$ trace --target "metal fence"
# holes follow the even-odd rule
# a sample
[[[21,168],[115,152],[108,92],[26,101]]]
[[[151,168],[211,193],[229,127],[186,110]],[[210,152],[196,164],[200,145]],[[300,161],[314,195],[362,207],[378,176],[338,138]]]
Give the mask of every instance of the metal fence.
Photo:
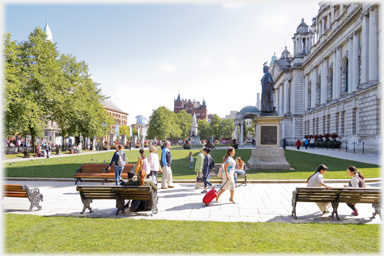
[[[320,145],[322,144],[318,144],[313,148],[317,149],[326,150],[334,150],[347,152],[363,154],[371,154],[369,153],[376,154],[381,154],[382,143],[374,145],[365,143],[366,142],[360,143],[355,143],[357,142],[349,143],[346,141],[341,141],[342,143],[339,147],[325,146]],[[296,142],[294,141],[287,141],[285,145],[290,146],[296,147]],[[283,143],[281,143],[281,148],[283,145]],[[307,148],[310,148],[309,144]]]

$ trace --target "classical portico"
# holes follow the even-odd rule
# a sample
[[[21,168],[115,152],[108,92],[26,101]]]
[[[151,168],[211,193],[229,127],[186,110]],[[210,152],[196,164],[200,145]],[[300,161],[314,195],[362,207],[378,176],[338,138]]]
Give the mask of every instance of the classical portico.
[[[238,145],[243,146],[244,144],[244,132],[243,134],[244,128],[244,120],[247,119],[252,119],[255,117],[260,116],[260,111],[257,107],[253,106],[247,106],[243,108],[236,114],[236,117],[234,121],[235,125],[235,134],[236,140],[240,141]],[[240,140],[238,137],[238,130],[240,127]]]

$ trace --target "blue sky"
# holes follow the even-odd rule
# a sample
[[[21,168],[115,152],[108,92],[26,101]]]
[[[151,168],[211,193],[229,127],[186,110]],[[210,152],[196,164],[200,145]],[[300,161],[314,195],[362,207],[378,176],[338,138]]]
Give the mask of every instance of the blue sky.
[[[27,39],[30,32],[37,27],[44,28],[47,20],[52,31],[54,41],[60,53],[71,54],[88,64],[93,79],[118,107],[129,114],[128,124],[134,123],[136,115],[145,115],[148,119],[154,109],[164,105],[173,111],[173,101],[180,91],[180,97],[198,101],[206,100],[209,112],[224,117],[234,110],[239,111],[244,106],[256,104],[256,93],[261,91],[262,64],[276,52],[278,59],[286,43],[288,50],[292,52],[292,38],[303,17],[309,26],[318,10],[318,3],[314,1],[280,2],[263,2],[251,1],[244,4],[224,4],[220,2],[213,2],[206,4],[178,2],[168,3],[163,2],[142,4],[120,2],[113,4],[91,2],[62,4],[39,3],[29,2],[13,4],[9,2],[3,5],[3,32],[10,32],[13,40],[22,41]]]

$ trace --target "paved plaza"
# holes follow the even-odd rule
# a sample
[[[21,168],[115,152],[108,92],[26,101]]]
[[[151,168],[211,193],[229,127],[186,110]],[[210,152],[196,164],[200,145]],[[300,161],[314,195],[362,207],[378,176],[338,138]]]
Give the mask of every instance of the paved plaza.
[[[32,212],[28,211],[30,204],[26,198],[3,198],[2,203],[3,211],[7,213],[40,215],[45,216],[61,216],[118,218],[180,220],[199,221],[253,222],[271,222],[294,223],[312,222],[343,223],[381,223],[381,219],[378,214],[375,219],[370,220],[374,210],[370,204],[358,204],[359,216],[351,216],[351,210],[345,204],[341,204],[338,209],[340,222],[327,215],[321,216],[316,203],[297,203],[297,220],[291,216],[292,207],[291,205],[292,191],[297,187],[305,186],[303,183],[282,183],[278,184],[268,183],[251,183],[246,186],[242,185],[235,190],[235,200],[237,204],[229,203],[229,190],[220,197],[220,203],[213,202],[207,207],[202,202],[203,195],[200,189],[195,189],[195,185],[190,183],[176,183],[174,189],[159,189],[159,203],[158,207],[159,213],[152,216],[140,216],[128,210],[116,216],[115,200],[93,200],[92,207],[93,213],[86,212],[80,215],[83,207],[79,194],[76,190],[76,185],[72,182],[24,181],[22,183],[31,187],[38,187],[44,196],[44,200],[41,204],[43,208],[39,212],[35,207]],[[7,180],[7,184],[20,184],[20,181]],[[331,186],[342,187],[345,183],[335,183]],[[93,182],[84,182],[83,185],[96,184]],[[371,183],[370,186],[379,186],[379,183]]]

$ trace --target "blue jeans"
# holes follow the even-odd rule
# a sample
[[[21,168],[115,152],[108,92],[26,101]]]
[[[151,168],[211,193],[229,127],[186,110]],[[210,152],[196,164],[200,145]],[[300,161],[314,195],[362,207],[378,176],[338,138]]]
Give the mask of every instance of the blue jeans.
[[[235,175],[234,174],[235,187],[237,184],[237,175],[241,175],[245,173],[245,171],[243,170],[237,169],[237,171],[236,169],[234,173]]]
[[[207,188],[207,184],[210,184],[208,185],[212,186],[212,183],[207,180],[209,178],[205,176],[203,176],[204,182],[204,187]]]
[[[115,173],[115,179],[116,185],[119,185],[119,180],[123,179],[121,177],[121,173],[123,172],[123,168],[125,167],[119,167],[115,165],[114,167]]]
[[[190,162],[190,169],[194,168],[193,167],[193,162]]]

